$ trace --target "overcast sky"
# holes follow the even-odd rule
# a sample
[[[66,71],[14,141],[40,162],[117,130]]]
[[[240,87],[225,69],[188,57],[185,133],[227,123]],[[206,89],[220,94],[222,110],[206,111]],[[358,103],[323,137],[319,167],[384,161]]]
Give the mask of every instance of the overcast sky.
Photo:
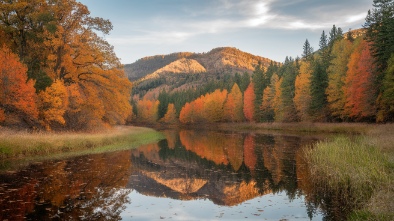
[[[327,34],[334,24],[344,30],[361,28],[367,13],[368,9],[372,8],[372,0],[110,0],[80,0],[83,4],[87,5],[93,17],[100,17],[111,20],[114,28],[110,35],[104,37],[114,46],[116,54],[124,64],[132,63],[138,59],[147,56],[187,51],[192,52],[207,52],[214,48],[228,46],[237,48],[243,51],[283,62],[286,56],[296,57],[302,53],[303,44],[307,38],[313,47],[317,49],[320,36],[324,29]]]

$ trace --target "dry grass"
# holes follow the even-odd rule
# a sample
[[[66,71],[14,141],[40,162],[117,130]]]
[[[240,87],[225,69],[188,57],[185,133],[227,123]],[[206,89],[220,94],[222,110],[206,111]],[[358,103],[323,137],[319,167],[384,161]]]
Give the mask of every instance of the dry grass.
[[[152,142],[163,138],[161,134],[151,129],[138,127],[115,127],[115,128],[100,132],[92,133],[68,133],[64,132],[60,133],[50,132],[31,133],[18,131],[18,132],[0,128],[0,159],[19,159],[32,156],[43,155],[50,155],[58,153],[85,150],[90,150],[105,149],[109,150],[114,149],[134,147],[139,144],[148,142]]]

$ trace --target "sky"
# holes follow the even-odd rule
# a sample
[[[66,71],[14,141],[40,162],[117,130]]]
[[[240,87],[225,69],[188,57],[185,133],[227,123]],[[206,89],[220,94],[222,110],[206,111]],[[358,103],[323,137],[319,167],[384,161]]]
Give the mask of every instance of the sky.
[[[318,43],[323,29],[327,34],[334,24],[346,31],[361,28],[364,23],[367,12],[372,8],[372,0],[110,0],[79,0],[90,9],[91,17],[99,17],[110,20],[114,26],[110,34],[103,37],[114,46],[115,52],[123,64],[128,64],[146,56],[161,55],[177,52],[195,52],[200,53],[207,52],[216,47],[234,47],[246,52],[281,62],[288,56],[296,57],[302,54],[302,46],[307,38],[313,48],[318,49]]]

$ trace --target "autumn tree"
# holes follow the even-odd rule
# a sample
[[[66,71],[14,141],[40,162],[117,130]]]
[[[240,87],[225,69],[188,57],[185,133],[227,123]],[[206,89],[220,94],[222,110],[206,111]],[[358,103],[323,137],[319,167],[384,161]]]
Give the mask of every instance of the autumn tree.
[[[169,105],[168,103],[167,111],[163,118],[161,120],[162,122],[167,123],[175,123],[177,121],[176,112],[174,104],[170,103]]]
[[[193,108],[191,104],[190,103],[186,103],[182,108],[180,112],[179,120],[180,122],[185,124],[188,123],[192,123],[194,122],[193,117]]]
[[[262,113],[262,120],[265,121],[273,121],[274,119],[275,114],[274,111],[274,99],[276,92],[275,93],[276,85],[276,84],[279,80],[279,78],[277,74],[273,74],[270,81],[270,85],[264,89],[263,94],[263,99],[261,107],[260,106]]]
[[[56,21],[53,15],[50,4],[44,0],[24,0],[20,1],[2,1],[0,5],[0,32],[3,32],[4,42],[0,42],[0,44],[6,43],[11,48],[14,53],[18,54],[21,60],[28,68],[27,73],[29,78],[35,79],[37,89],[41,90],[50,85],[52,81],[48,77],[43,69],[45,65],[48,52],[42,44],[45,38],[45,32],[54,32],[56,29]]]
[[[137,110],[138,108],[137,115],[137,121],[145,122],[149,123],[153,123],[157,121],[158,119],[158,109],[159,101],[155,101],[144,99],[143,100],[139,100],[137,103]]]
[[[255,83],[251,82],[245,91],[244,94],[243,110],[246,120],[250,121],[254,121],[254,110],[255,112],[254,103],[255,97],[254,88],[254,84]]]
[[[100,124],[123,124],[131,111],[130,100],[131,84],[125,76],[121,63],[115,54],[111,45],[101,37],[99,33],[108,34],[112,27],[111,21],[103,19],[91,17],[89,11],[86,6],[74,0],[46,1],[40,0],[24,1],[3,1],[0,5],[1,10],[0,17],[0,35],[6,37],[12,50],[19,54],[23,63],[27,65],[29,78],[35,79],[37,91],[43,91],[55,81],[62,81],[65,87],[73,87],[76,83],[80,96],[87,102],[80,102],[80,111],[70,113],[65,115],[67,120],[75,116],[79,118],[92,119]],[[64,125],[74,125],[71,122]]]
[[[47,130],[51,130],[51,124],[58,123],[62,125],[66,123],[63,116],[65,112],[67,105],[68,105],[67,101],[67,92],[66,88],[61,80],[57,80],[49,87],[39,93],[40,103],[40,118],[44,125]]]
[[[327,97],[328,106],[330,111],[330,115],[335,119],[340,119],[345,120],[344,105],[345,107],[346,99],[344,93],[344,87],[347,69],[347,65],[349,61],[350,56],[353,49],[353,45],[349,40],[345,39],[341,39],[341,40],[334,42],[331,55],[333,58],[330,65],[327,70],[328,78],[328,84],[327,88],[325,92]]]
[[[232,88],[230,93],[228,94],[227,99],[224,105],[224,111],[225,119],[231,122],[241,122],[243,119],[243,98],[242,93],[240,89],[236,83],[235,83]]]
[[[311,85],[311,80],[312,70],[310,62],[306,61],[301,62],[300,73],[296,78],[295,83],[295,90],[294,103],[298,114],[301,121],[308,121],[310,120],[309,109],[310,111],[311,93],[311,89],[310,91]]]
[[[4,45],[0,50],[0,114],[4,121],[7,114],[13,112],[18,112],[24,115],[25,120],[30,118],[34,120],[38,118],[38,113],[36,103],[37,95],[36,97],[34,86],[34,82],[27,79],[27,69],[19,60],[18,56],[13,53],[7,48]]]
[[[354,51],[351,56],[349,61],[348,66],[347,74],[344,87],[346,99],[345,110],[349,115],[352,118],[356,120],[371,120],[375,118],[376,112],[376,107],[375,103],[377,96],[377,90],[374,86],[375,78],[376,77],[373,73],[373,61],[370,52],[368,42],[362,41]]]
[[[203,114],[204,118],[209,122],[219,122],[224,120],[224,104],[226,100],[227,96],[227,90],[223,90],[218,89],[213,92],[213,93],[205,95]]]

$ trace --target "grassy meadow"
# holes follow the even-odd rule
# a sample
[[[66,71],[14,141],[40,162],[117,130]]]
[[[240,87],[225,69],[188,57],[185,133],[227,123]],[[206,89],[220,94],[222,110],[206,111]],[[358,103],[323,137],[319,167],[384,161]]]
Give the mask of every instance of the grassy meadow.
[[[152,129],[140,127],[136,127],[118,126],[104,131],[92,133],[54,132],[42,132],[34,133],[15,131],[0,128],[0,160],[15,160],[42,157],[52,157],[55,155],[59,156],[76,155],[109,151],[128,149],[149,143],[157,141],[164,138],[162,134]]]

